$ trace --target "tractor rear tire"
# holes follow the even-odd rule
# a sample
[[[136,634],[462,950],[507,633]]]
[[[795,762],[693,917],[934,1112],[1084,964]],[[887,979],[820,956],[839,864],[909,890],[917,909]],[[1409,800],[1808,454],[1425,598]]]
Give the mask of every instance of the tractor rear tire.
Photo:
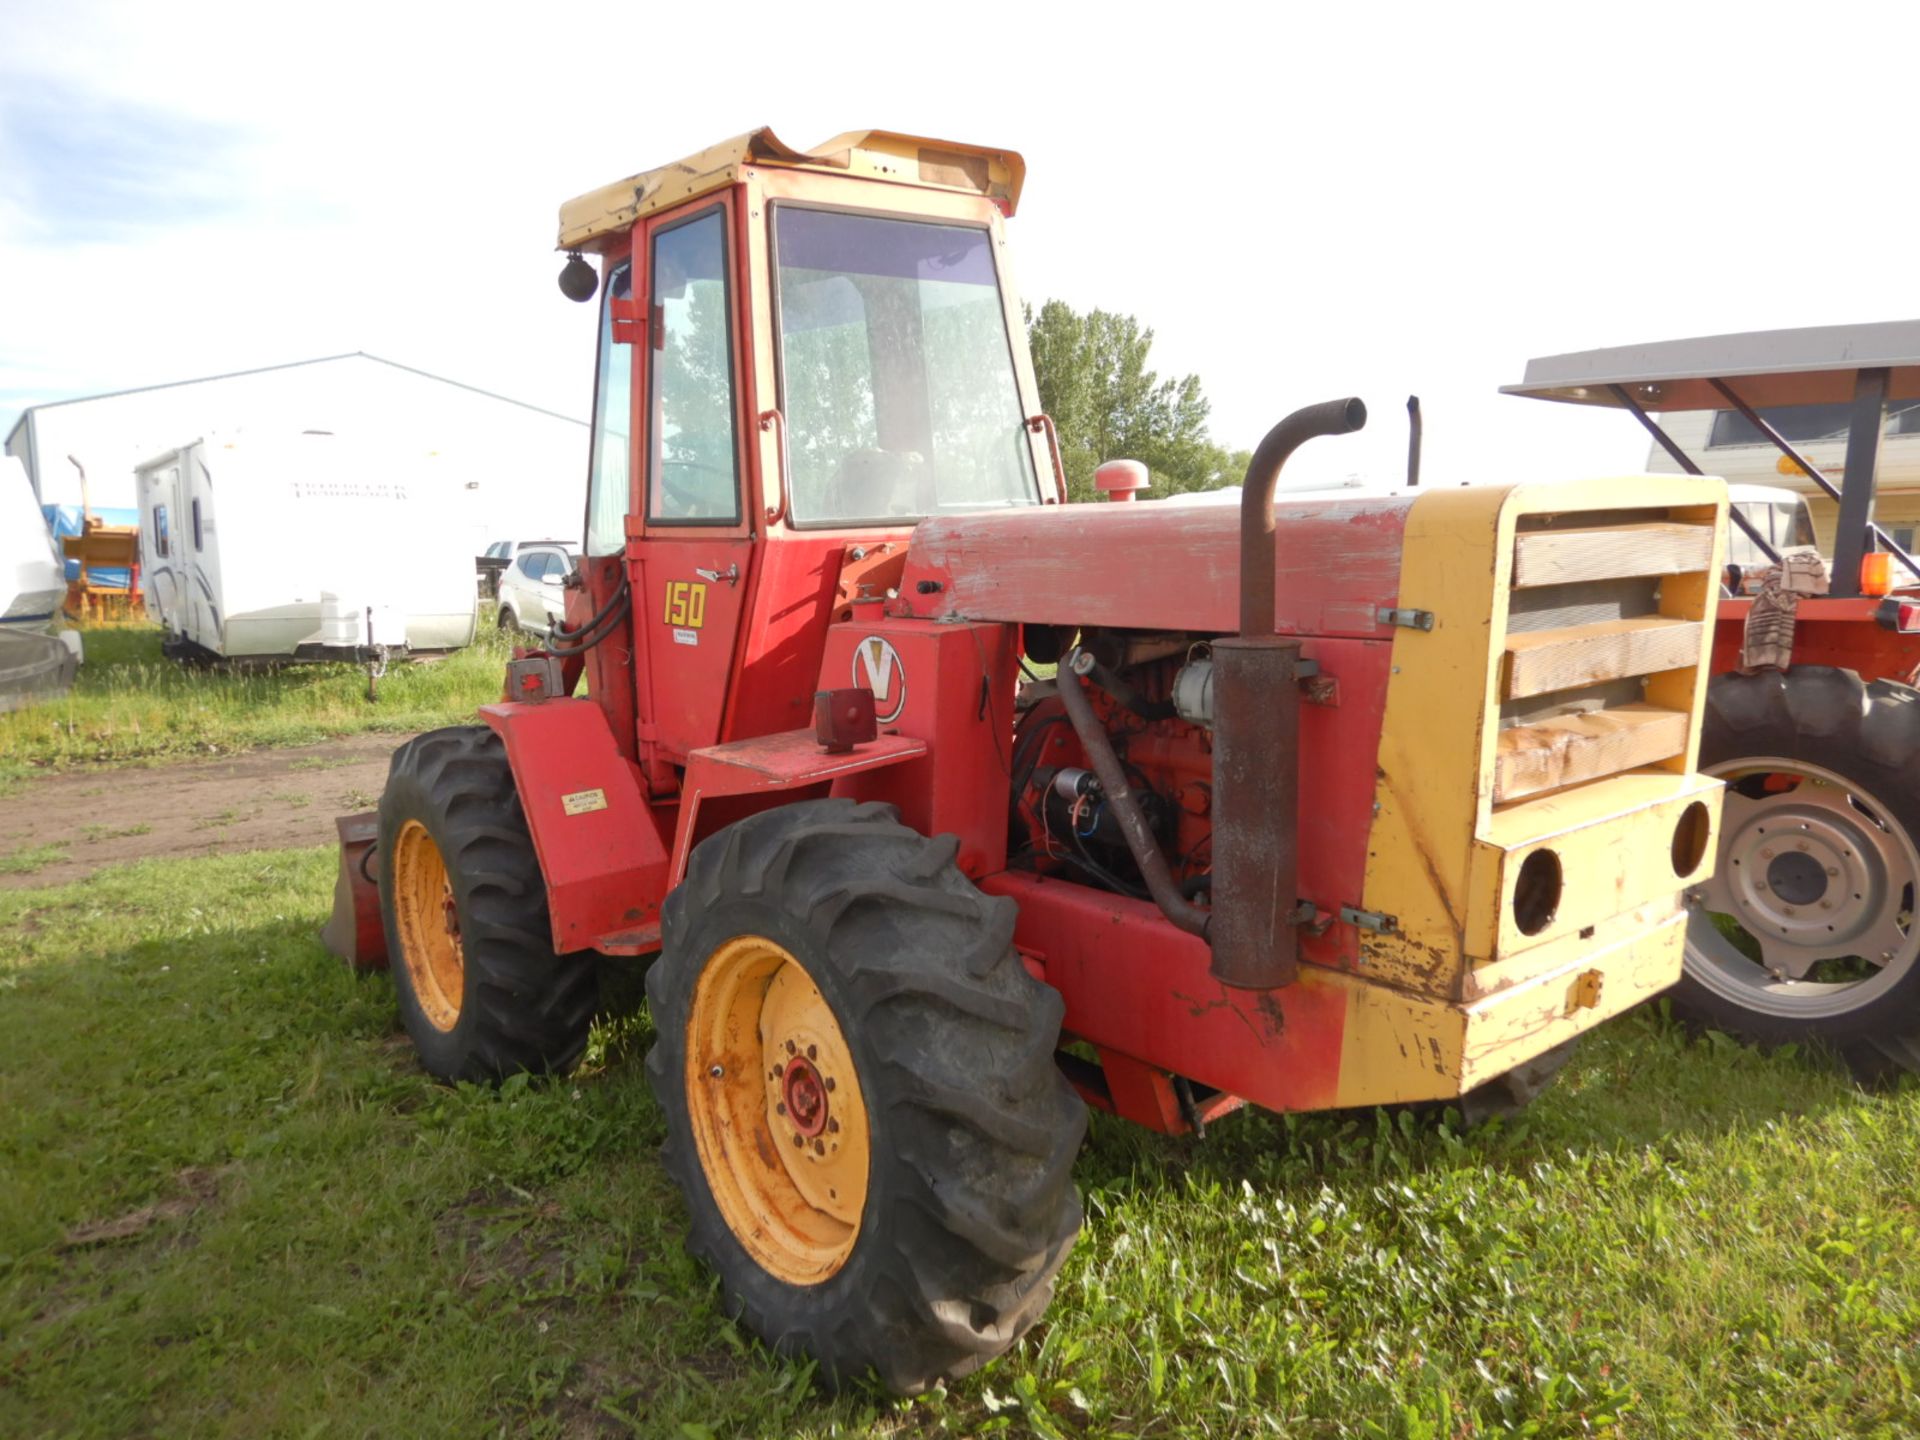
[[[593,953],[563,955],[553,952],[544,882],[501,741],[488,727],[468,725],[429,732],[407,742],[394,753],[379,809],[378,852],[382,917],[401,1016],[426,1070],[444,1081],[496,1082],[517,1072],[565,1072],[576,1063],[587,1042],[598,993]]]
[[[836,1387],[869,1374],[903,1395],[969,1373],[1009,1348],[1043,1313],[1082,1219],[1070,1171],[1086,1130],[1086,1110],[1054,1063],[1064,1002],[1031,977],[1013,948],[1014,902],[982,895],[955,865],[956,839],[929,839],[900,824],[893,806],[822,799],[752,815],[701,843],[663,909],[663,952],[646,977],[657,1040],[646,1066],[668,1126],[663,1160],[689,1206],[689,1250],[720,1276],[728,1309],[782,1356],[814,1358],[823,1381]]]
[[[1830,666],[1800,666],[1781,672],[1718,676],[1710,685],[1699,768],[1727,780],[1716,875],[1693,891],[1684,976],[1671,997],[1674,1014],[1693,1027],[1718,1030],[1769,1047],[1792,1043],[1836,1053],[1863,1083],[1879,1084],[1920,1069],[1920,929],[1913,922],[1920,863],[1920,695],[1906,686]]]

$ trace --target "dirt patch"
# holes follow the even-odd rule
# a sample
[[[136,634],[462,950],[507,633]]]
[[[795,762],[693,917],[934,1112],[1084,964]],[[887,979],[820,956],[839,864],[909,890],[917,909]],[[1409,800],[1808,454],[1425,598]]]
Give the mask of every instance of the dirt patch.
[[[89,876],[104,866],[152,857],[175,857],[328,844],[335,842],[334,817],[373,807],[385,783],[389,757],[406,736],[357,736],[317,746],[262,751],[220,760],[108,771],[88,770],[33,779],[0,798],[0,889],[66,884]],[[7,857],[26,857],[11,868]]]
[[[175,1195],[111,1219],[83,1224],[68,1231],[57,1247],[63,1250],[77,1249],[142,1237],[156,1225],[185,1218],[218,1198],[221,1177],[218,1172],[202,1167],[188,1167],[175,1175]]]
[[[475,1189],[436,1218],[437,1248],[465,1262],[458,1282],[463,1289],[475,1289],[499,1282],[546,1291],[564,1289],[569,1258],[555,1227],[563,1212],[555,1202],[526,1200],[509,1192]]]

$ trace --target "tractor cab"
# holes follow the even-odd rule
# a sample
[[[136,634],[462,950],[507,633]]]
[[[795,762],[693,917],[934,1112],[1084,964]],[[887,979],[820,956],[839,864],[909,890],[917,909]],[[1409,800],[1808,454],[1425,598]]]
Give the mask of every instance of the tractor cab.
[[[571,253],[562,287],[577,300],[599,299],[601,318],[581,623],[617,604],[630,604],[644,662],[597,651],[586,656],[594,694],[633,696],[634,755],[655,794],[672,793],[688,754],[706,745],[795,727],[807,719],[828,621],[883,602],[900,577],[909,531],[921,518],[1052,504],[1064,499],[1006,271],[1002,222],[1014,213],[1025,168],[1018,154],[872,131],[845,135],[813,150],[794,150],[764,128],[593,192],[562,206],[559,245]]]

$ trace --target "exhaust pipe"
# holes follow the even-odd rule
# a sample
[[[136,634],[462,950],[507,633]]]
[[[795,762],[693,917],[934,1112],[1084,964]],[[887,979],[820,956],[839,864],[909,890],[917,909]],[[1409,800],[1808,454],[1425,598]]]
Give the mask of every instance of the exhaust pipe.
[[[1243,484],[1240,544],[1240,635],[1214,641],[1214,779],[1213,908],[1207,928],[1214,979],[1233,988],[1272,989],[1292,983],[1297,974],[1297,857],[1299,696],[1296,674],[1300,642],[1275,634],[1276,577],[1274,495],[1280,471],[1295,449],[1312,438],[1356,432],[1366,423],[1366,408],[1359,398],[1345,398],[1299,409],[1272,428],[1254,453]]]

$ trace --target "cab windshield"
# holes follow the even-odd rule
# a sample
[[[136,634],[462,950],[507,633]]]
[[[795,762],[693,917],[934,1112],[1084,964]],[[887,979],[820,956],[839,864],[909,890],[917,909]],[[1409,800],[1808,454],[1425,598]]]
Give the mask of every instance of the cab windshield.
[[[780,205],[774,212],[783,395],[793,518],[800,524],[879,522],[955,511],[1038,503],[1039,496],[989,235],[987,230]]]

